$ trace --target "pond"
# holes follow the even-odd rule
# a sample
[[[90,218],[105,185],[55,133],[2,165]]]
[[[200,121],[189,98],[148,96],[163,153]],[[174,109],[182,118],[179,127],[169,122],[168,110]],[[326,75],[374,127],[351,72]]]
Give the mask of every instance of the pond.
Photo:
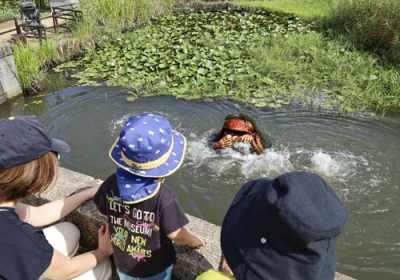
[[[319,174],[331,185],[349,210],[348,223],[337,244],[338,258],[338,271],[356,279],[373,280],[400,279],[400,217],[400,122],[398,117],[389,117],[379,120],[369,120],[338,117],[331,114],[318,114],[300,109],[279,110],[248,108],[240,104],[226,100],[216,101],[184,100],[166,96],[142,98],[132,102],[127,102],[127,90],[123,88],[93,87],[76,87],[61,84],[55,86],[62,89],[50,90],[42,97],[22,97],[0,106],[0,117],[22,114],[36,114],[52,132],[53,136],[65,140],[71,147],[71,152],[61,156],[61,166],[103,180],[116,169],[107,152],[118,135],[120,129],[129,116],[149,112],[165,116],[171,123],[174,129],[184,134],[189,142],[186,157],[181,169],[166,179],[166,184],[173,190],[185,212],[213,223],[219,225],[237,190],[248,180],[263,177],[274,177],[288,171],[305,170]],[[220,130],[227,114],[246,113],[254,118],[261,129],[273,144],[262,156],[251,153],[246,145],[239,145],[232,149],[215,152],[210,146],[209,140],[211,135]]]

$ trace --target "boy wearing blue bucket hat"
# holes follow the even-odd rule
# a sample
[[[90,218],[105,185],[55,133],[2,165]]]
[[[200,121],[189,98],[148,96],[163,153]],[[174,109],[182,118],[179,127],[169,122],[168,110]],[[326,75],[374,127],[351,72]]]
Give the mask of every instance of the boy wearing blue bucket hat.
[[[222,269],[226,274],[213,270],[208,271],[198,276],[195,280],[216,280],[221,279],[258,280],[270,279],[275,280],[334,280],[337,260],[335,244],[347,221],[348,213],[339,198],[325,181],[317,175],[306,172],[290,172],[273,179],[265,178],[249,181],[239,190],[225,216],[223,221],[220,238],[222,253],[224,257]]]
[[[171,275],[176,253],[172,241],[178,244],[197,248],[205,245],[203,240],[196,235],[188,233],[184,226],[189,222],[172,192],[164,183],[164,178],[175,172],[182,163],[186,148],[186,140],[183,135],[173,130],[167,120],[163,116],[146,113],[141,115],[130,117],[122,129],[119,137],[111,147],[109,155],[117,166],[117,171],[106,179],[94,197],[94,201],[101,215],[106,216],[110,227],[111,241],[114,253],[114,259],[120,279],[132,280],[137,279],[160,280],[171,279]]]

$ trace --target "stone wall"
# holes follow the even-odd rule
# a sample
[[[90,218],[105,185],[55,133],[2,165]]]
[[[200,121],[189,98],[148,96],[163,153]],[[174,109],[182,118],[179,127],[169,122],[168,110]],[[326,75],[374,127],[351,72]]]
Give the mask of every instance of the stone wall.
[[[197,250],[190,249],[186,246],[182,246],[176,245],[177,257],[173,272],[173,280],[194,280],[197,275],[209,269],[213,268],[218,270],[220,268],[221,256],[221,252],[219,243],[220,227],[187,214],[190,222],[186,227],[188,231],[197,234],[202,237],[206,244],[206,246]],[[97,248],[97,243],[98,229],[102,223],[106,223],[106,220],[98,215],[96,207],[92,201],[87,201],[63,220],[69,221],[75,224],[81,230],[80,252],[85,252]],[[31,196],[25,202],[34,205],[39,205],[49,201],[53,201],[72,194],[97,183],[99,181],[92,177],[75,172],[67,169],[61,168],[61,170],[56,186],[49,191],[38,196]],[[353,279],[337,272],[335,280],[350,280]],[[119,278],[114,272],[113,279],[117,280]]]
[[[9,43],[0,42],[0,104],[4,103],[9,99],[18,95],[22,94],[22,89],[19,82],[18,75],[16,70],[15,63],[12,53],[11,48]]]

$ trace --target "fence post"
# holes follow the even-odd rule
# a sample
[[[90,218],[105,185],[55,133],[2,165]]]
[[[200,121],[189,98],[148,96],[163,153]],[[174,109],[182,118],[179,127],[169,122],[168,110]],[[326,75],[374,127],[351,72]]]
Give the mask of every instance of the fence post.
[[[22,33],[20,25],[18,24],[18,20],[15,16],[14,18],[14,21],[16,29],[17,34],[21,34]]]

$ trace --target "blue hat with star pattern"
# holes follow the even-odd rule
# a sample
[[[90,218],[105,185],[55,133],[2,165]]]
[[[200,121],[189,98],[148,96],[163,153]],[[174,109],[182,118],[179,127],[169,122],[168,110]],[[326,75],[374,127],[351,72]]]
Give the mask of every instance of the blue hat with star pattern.
[[[119,137],[112,146],[109,153],[112,160],[121,168],[127,172],[142,177],[156,178],[169,176],[179,168],[183,161],[186,148],[186,138],[181,134],[172,130],[170,123],[163,116],[145,113],[144,114],[130,117],[122,129]]]

